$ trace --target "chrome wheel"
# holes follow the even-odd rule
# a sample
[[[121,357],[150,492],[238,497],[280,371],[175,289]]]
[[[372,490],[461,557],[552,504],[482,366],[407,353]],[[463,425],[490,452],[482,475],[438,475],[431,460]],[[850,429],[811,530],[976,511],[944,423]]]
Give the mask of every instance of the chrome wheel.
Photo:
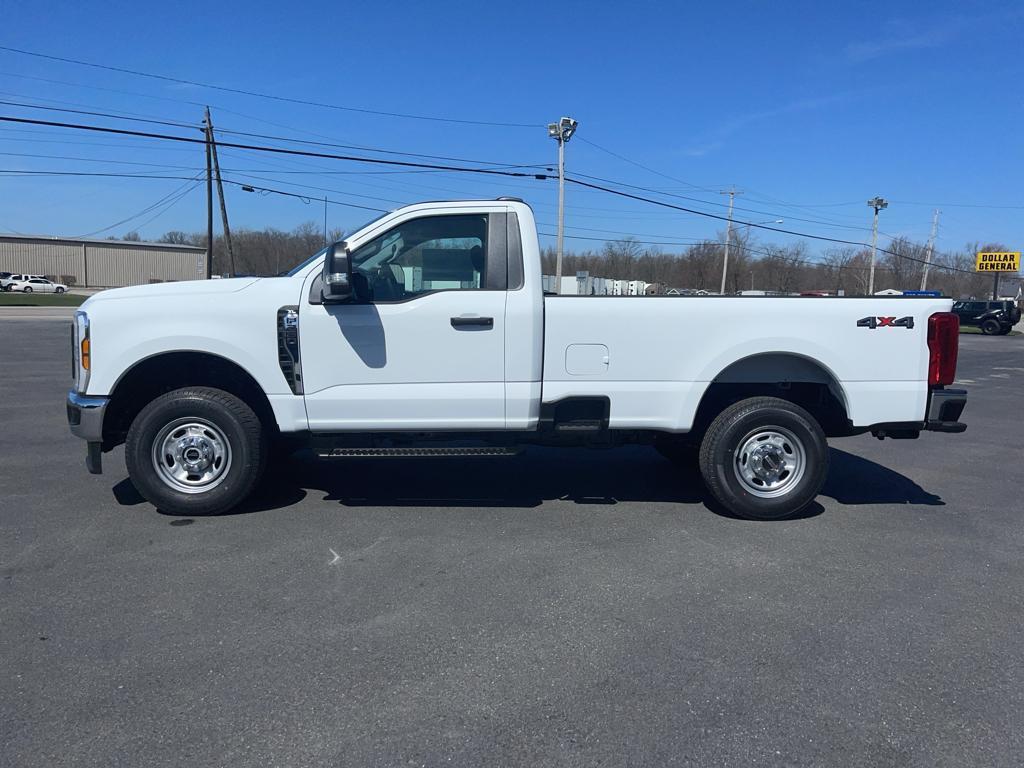
[[[785,495],[795,487],[803,476],[807,462],[805,449],[801,441],[788,429],[772,426],[751,431],[740,443],[735,453],[734,472],[746,491],[761,498],[773,498]]]
[[[226,476],[231,464],[231,446],[220,429],[209,421],[197,418],[182,418],[169,423],[160,430],[153,442],[152,453],[152,462],[157,475],[164,484],[177,491],[187,493],[203,493],[219,485]]]

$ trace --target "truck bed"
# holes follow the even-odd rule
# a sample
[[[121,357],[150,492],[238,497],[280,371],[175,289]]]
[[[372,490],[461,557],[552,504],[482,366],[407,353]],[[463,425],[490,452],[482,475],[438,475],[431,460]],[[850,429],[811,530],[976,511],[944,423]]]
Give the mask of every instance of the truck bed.
[[[701,397],[711,382],[763,381],[767,372],[776,381],[800,380],[801,375],[824,379],[846,408],[851,423],[857,427],[924,417],[927,400],[928,349],[926,340],[929,315],[949,311],[952,301],[930,297],[865,298],[797,297],[601,297],[545,296],[543,401],[548,403],[571,397],[607,395],[610,400],[609,427],[689,431]]]

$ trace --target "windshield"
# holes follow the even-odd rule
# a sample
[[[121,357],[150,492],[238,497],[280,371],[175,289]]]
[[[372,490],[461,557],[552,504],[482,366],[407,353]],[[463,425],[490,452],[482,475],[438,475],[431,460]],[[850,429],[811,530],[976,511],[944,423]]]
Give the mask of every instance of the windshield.
[[[287,272],[285,276],[290,277],[294,276],[325,254],[327,249],[323,248]],[[391,213],[386,211],[363,224],[351,230],[352,233],[356,233],[366,229],[376,222]]]
[[[296,275],[316,260],[324,255],[327,249],[325,248],[319,251],[288,271],[285,275],[287,277],[291,277]]]

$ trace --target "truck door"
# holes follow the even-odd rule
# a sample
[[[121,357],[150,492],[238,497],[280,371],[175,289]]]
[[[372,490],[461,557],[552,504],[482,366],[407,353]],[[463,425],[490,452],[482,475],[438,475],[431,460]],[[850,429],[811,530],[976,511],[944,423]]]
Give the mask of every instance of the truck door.
[[[300,312],[301,366],[307,416],[312,431],[504,429],[505,425],[505,311],[507,278],[506,213],[501,209],[470,208],[412,212],[406,218],[387,222],[383,231],[372,230],[350,245],[355,299],[349,304],[319,304],[307,290]]]

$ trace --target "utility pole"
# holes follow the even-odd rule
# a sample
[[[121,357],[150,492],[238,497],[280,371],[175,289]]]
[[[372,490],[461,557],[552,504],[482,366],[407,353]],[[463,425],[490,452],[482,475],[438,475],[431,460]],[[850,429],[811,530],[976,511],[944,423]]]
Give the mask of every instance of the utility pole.
[[[208,106],[206,112],[206,125],[208,133],[208,143],[212,153],[212,157],[220,204],[226,248],[228,253],[230,270],[230,276],[235,276],[235,264],[222,181],[212,123]]]
[[[871,255],[869,278],[868,295],[874,295],[874,281],[876,258],[878,223],[878,214],[880,210],[887,208],[889,202],[878,196],[866,202],[868,206],[872,207],[874,211],[873,220]]]
[[[548,125],[548,136],[558,141],[559,163],[558,226],[557,230],[556,265],[556,294],[561,292],[564,226],[564,146],[576,131],[579,122],[569,117],[561,117],[558,123],[552,123]]]
[[[324,245],[325,247],[329,245],[328,240],[328,223],[327,225],[328,217],[328,202],[326,194],[324,197]]]
[[[203,130],[206,141],[205,145],[206,163],[207,221],[206,279],[211,279],[213,263],[213,203],[212,182],[213,178],[211,145],[209,128],[205,126]]]
[[[737,193],[734,187],[727,192],[721,194],[729,194],[729,199],[728,216],[725,242],[720,294],[725,296],[731,235],[734,200]]]
[[[940,211],[935,208],[933,219],[932,226],[927,248],[924,269],[920,286],[920,290],[926,290],[927,282],[931,260],[933,256],[935,240],[937,235],[938,219]]]

